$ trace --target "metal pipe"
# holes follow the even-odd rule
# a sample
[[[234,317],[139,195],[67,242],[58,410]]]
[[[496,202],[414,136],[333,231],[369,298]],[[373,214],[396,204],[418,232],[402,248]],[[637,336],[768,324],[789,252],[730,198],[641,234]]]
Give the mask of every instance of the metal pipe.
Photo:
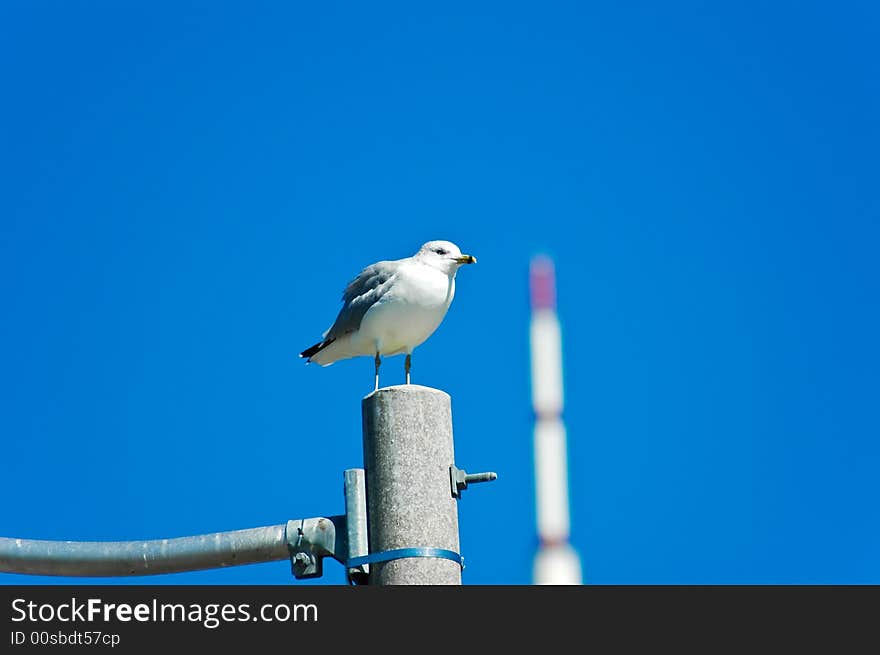
[[[369,551],[368,546],[367,517],[365,479],[364,469],[355,468],[344,470],[344,483],[346,518],[347,544],[348,548],[347,560],[367,555]],[[369,564],[365,564],[358,567],[349,568],[347,572],[350,580],[356,583],[365,583],[369,572]]]
[[[450,469],[454,464],[450,396],[442,391],[417,385],[402,385],[378,389],[362,400],[364,459],[366,475],[368,542],[372,554],[398,549],[427,548],[459,552],[459,535],[457,505],[450,486]],[[370,565],[369,581],[370,585],[429,584],[461,585],[461,566],[454,561],[435,557],[405,557]]]
[[[289,559],[286,524],[162,540],[115,542],[85,542],[34,540],[0,537],[0,572],[36,575],[89,577],[149,575],[216,568]]]

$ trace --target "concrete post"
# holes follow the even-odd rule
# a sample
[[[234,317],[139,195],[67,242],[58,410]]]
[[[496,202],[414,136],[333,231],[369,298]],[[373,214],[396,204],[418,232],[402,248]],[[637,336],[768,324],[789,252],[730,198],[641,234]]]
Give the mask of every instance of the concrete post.
[[[450,468],[454,462],[450,396],[439,390],[417,385],[400,385],[378,389],[362,400],[364,461],[366,478],[369,548],[371,553],[406,547],[432,547],[460,552],[457,505],[451,491]],[[461,569],[458,563],[446,559],[419,557],[372,564],[369,579],[371,585],[461,585]]]

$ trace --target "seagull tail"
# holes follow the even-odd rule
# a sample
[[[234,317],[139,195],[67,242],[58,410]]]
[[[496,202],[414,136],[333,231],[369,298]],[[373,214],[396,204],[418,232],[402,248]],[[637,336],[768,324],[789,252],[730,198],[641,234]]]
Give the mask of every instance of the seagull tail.
[[[317,354],[325,348],[331,345],[337,339],[331,338],[320,342],[308,348],[299,354],[301,358],[306,358],[309,362],[313,356]]]

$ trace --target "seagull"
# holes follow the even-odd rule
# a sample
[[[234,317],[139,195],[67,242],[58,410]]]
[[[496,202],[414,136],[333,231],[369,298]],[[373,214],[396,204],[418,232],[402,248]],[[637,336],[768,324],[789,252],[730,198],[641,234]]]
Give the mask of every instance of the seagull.
[[[476,263],[476,257],[462,253],[458,246],[448,241],[437,240],[425,243],[414,256],[398,260],[377,262],[365,268],[347,286],[342,296],[343,305],[333,325],[324,333],[320,342],[303,351],[299,356],[322,366],[358,356],[373,356],[375,363],[375,390],[379,389],[379,372],[381,357],[405,353],[406,384],[410,384],[410,373],[413,350],[427,339],[437,328],[445,316],[454,297],[456,273],[462,265]]]

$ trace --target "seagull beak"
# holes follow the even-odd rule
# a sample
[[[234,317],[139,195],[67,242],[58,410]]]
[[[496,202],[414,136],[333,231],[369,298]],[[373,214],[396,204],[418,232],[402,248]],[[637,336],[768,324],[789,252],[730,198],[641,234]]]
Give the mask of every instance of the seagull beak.
[[[460,256],[456,258],[457,264],[473,264],[477,262],[477,260],[474,256],[465,254]]]

